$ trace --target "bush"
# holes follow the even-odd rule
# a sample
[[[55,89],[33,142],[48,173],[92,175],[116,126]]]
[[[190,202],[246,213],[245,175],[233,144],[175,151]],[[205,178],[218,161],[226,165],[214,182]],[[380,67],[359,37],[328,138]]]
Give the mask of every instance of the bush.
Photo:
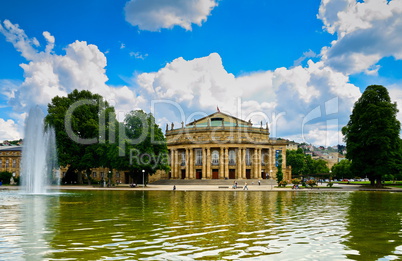
[[[327,186],[331,188],[332,188],[332,187],[334,183],[331,181],[327,183]]]
[[[283,180],[279,182],[278,186],[281,187],[287,187],[285,186],[289,183],[287,181]]]
[[[10,184],[10,180],[12,176],[12,173],[5,171],[4,172],[0,172],[0,180],[2,183],[3,184]]]
[[[300,179],[295,178],[291,180],[292,184],[297,185],[299,185],[301,181],[300,180]]]
[[[317,185],[315,180],[313,179],[309,180],[305,183],[308,185],[312,188],[312,187]]]

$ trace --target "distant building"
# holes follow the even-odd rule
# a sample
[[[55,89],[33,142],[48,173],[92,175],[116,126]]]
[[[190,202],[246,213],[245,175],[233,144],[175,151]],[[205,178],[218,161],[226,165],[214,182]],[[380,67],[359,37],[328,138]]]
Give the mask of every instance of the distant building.
[[[298,148],[298,146],[299,144],[293,141],[289,141],[287,145],[286,144],[286,149],[289,150],[297,150]]]
[[[245,179],[276,178],[278,160],[278,156],[282,154],[282,168],[285,180],[291,180],[291,172],[290,168],[286,168],[286,147],[289,143],[285,140],[276,140],[270,139],[268,126],[253,127],[250,121],[245,121],[218,111],[201,119],[192,122],[186,125],[182,124],[179,128],[174,128],[173,124],[166,128],[166,138],[170,159],[171,171],[168,178],[173,179]]]
[[[15,176],[19,176],[20,174],[20,164],[22,152],[22,146],[0,146],[0,172],[2,172],[6,171],[11,173]]]

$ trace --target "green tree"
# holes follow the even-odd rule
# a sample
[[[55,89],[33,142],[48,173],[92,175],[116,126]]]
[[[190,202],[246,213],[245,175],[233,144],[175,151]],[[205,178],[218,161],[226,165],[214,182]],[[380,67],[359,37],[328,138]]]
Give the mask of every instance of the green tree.
[[[306,162],[305,160],[306,156],[301,148],[298,148],[298,150],[287,150],[286,153],[286,162],[287,166],[291,166],[292,168],[292,175],[296,175],[301,176],[305,173],[306,169]]]
[[[102,96],[90,92],[86,90],[82,91],[75,90],[65,97],[54,97],[48,107],[48,114],[45,119],[46,124],[54,127],[56,135],[57,150],[59,165],[69,167],[64,181],[82,183],[82,179],[81,172],[85,170],[87,174],[88,181],[90,184],[90,168],[105,166],[110,167],[110,159],[106,157],[107,153],[100,153],[100,149],[109,143],[109,136],[115,136],[108,131],[110,126],[116,124],[114,108],[109,106]]]
[[[165,138],[162,131],[155,122],[155,119],[151,113],[148,114],[141,110],[135,110],[126,115],[124,122],[124,126],[119,133],[119,146],[118,151],[121,157],[115,161],[115,166],[116,168],[129,170],[130,174],[134,180],[144,182],[142,179],[142,170],[151,175],[155,173],[157,169],[168,171],[170,168],[168,162],[168,152]]]
[[[331,169],[332,174],[334,178],[339,179],[347,178],[347,179],[355,177],[351,171],[351,161],[345,159],[333,165]]]
[[[392,103],[387,89],[380,85],[372,85],[367,87],[363,94],[355,104],[348,124],[342,128],[347,151],[346,157],[352,161],[351,168],[352,173],[356,176],[367,176],[370,180],[372,185],[382,186],[381,182],[384,175],[396,172],[400,167],[397,160],[400,159],[400,140],[399,136],[400,128],[400,123],[396,117],[398,111],[396,103]]]
[[[314,168],[312,172],[312,173],[316,174],[321,173],[328,173],[329,171],[329,169],[326,161],[322,159],[318,159],[313,161],[314,163]]]

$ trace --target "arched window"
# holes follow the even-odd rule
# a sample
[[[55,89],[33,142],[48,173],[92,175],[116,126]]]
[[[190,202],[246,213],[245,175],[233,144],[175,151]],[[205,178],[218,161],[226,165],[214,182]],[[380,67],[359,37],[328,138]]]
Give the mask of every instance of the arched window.
[[[219,165],[219,154],[218,150],[213,150],[211,155],[212,161],[212,165]]]

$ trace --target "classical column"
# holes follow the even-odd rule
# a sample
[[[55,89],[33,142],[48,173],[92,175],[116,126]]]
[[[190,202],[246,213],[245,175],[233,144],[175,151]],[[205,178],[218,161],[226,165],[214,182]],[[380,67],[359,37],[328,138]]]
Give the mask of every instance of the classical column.
[[[173,162],[174,164],[172,166],[172,178],[175,179],[176,179],[178,168],[178,153],[177,149],[174,149],[173,152]]]
[[[211,179],[211,164],[210,149],[209,147],[207,148],[206,157],[207,155],[206,159],[207,159],[206,165],[207,171],[206,169],[207,174],[206,177],[207,179]]]
[[[189,177],[190,170],[189,172],[190,167],[190,163],[189,160],[190,162],[189,158],[190,160],[189,153],[189,149],[185,149],[185,179],[188,179]]]
[[[224,152],[224,148],[222,147],[220,148],[219,165],[219,178],[222,179],[225,177],[224,164],[225,159]]]
[[[171,172],[171,176],[172,180],[174,178],[175,166],[175,153],[174,155],[175,150],[173,149],[171,149],[170,152],[170,160]]]
[[[229,178],[229,150],[228,148],[224,148],[225,160],[224,165],[224,169],[225,177]]]
[[[206,150],[205,148],[201,148],[202,150],[202,179],[205,179],[206,177],[207,168],[206,166],[207,158],[206,154]]]
[[[242,162],[241,157],[242,153],[241,150],[243,149],[239,148],[238,147],[237,156],[237,163],[236,161],[237,168],[236,168],[237,179],[242,179]]]
[[[274,171],[274,168],[276,168],[275,163],[275,147],[272,147],[269,152],[270,157],[269,170],[271,178],[274,178],[274,175],[276,178],[276,171]]]
[[[248,149],[244,148],[242,150],[242,175],[244,179],[248,178],[246,176],[246,150]]]
[[[255,179],[259,178],[258,175],[258,171],[257,173],[258,167],[258,151],[257,153],[258,149],[256,147],[253,152],[252,162],[253,172],[252,170],[253,174],[252,177]]]
[[[259,148],[257,150],[257,172],[258,178],[261,178],[261,172],[262,156],[262,150],[263,149]],[[263,178],[265,178],[264,176]]]

